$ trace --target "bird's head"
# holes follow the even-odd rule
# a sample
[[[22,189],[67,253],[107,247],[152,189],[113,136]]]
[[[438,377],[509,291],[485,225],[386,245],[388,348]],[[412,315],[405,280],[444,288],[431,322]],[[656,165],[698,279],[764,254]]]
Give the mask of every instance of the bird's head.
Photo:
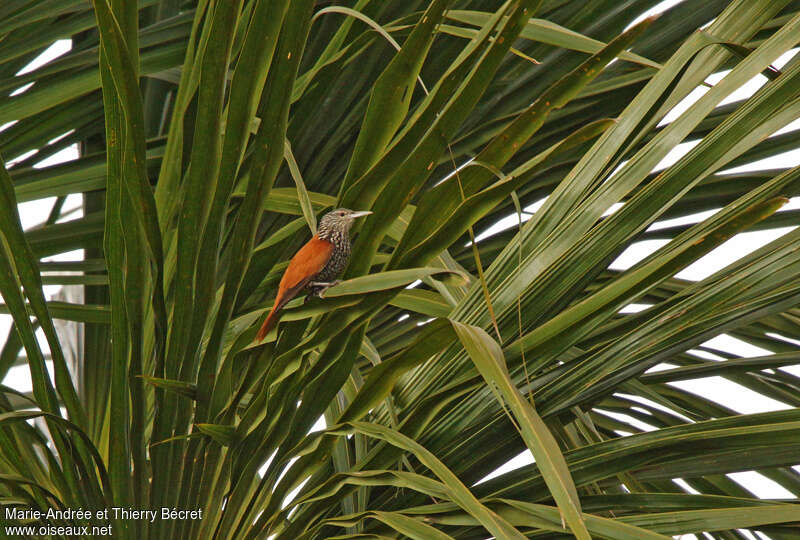
[[[324,238],[329,235],[335,233],[344,234],[349,231],[355,219],[372,214],[372,211],[355,211],[344,208],[338,208],[324,215],[319,222],[318,233],[320,237]]]

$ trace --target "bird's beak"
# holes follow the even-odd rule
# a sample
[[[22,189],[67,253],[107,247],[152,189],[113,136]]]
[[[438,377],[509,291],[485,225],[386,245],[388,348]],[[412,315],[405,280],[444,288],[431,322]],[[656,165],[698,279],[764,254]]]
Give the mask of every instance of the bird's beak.
[[[374,212],[371,211],[359,211],[355,212],[351,212],[350,217],[354,219],[356,218],[365,216],[370,215]]]

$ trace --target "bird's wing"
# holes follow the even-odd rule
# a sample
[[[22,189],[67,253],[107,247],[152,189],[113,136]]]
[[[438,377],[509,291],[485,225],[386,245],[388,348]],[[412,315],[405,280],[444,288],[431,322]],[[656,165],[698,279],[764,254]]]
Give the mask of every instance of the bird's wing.
[[[280,282],[278,295],[273,309],[277,311],[293,298],[323,269],[330,259],[333,251],[333,243],[314,235],[295,255],[291,260]]]

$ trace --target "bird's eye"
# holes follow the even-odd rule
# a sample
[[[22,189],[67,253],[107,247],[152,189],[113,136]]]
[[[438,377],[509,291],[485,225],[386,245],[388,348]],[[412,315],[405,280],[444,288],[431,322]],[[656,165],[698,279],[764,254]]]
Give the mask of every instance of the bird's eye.
[[[339,215],[342,217],[344,217],[345,213],[343,212],[339,212]]]

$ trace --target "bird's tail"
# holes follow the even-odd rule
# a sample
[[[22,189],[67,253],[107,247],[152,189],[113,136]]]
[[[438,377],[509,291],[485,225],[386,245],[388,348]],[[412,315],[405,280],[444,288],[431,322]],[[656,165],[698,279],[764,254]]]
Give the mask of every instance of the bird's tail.
[[[268,316],[260,328],[257,334],[256,339],[257,342],[261,342],[274,327],[277,323],[279,318],[279,310],[273,307]]]

